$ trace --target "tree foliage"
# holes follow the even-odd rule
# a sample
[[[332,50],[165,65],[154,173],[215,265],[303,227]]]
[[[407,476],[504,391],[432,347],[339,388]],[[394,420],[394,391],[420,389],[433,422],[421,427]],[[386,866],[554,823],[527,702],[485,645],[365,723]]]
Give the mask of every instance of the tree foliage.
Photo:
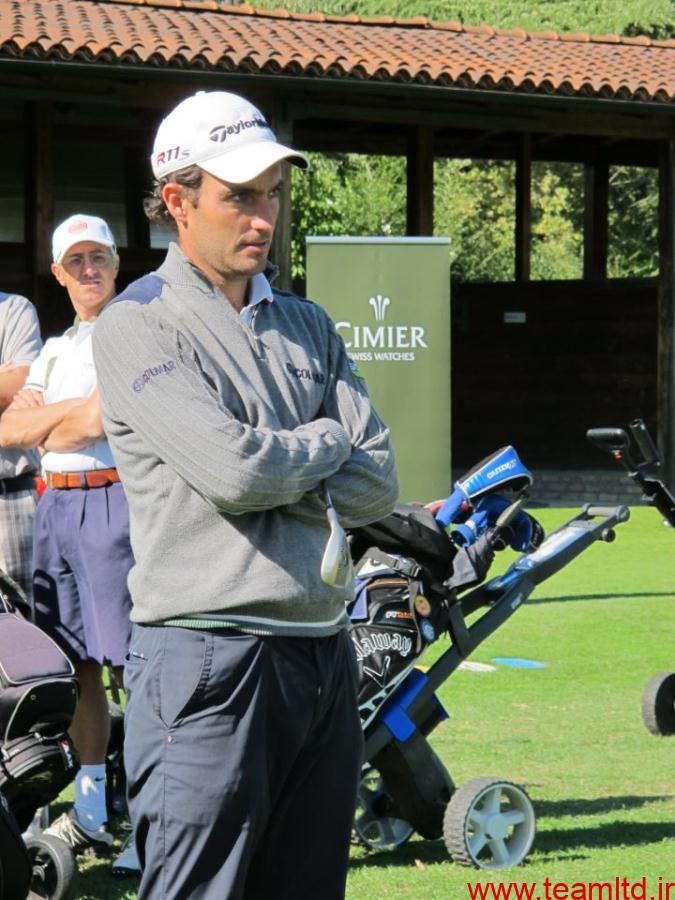
[[[385,235],[392,236],[404,235],[406,226],[406,207],[405,160],[399,157],[381,157],[353,154],[324,154],[312,153],[310,171],[293,178],[292,193],[293,227],[292,258],[292,277],[298,278],[304,277],[304,237],[325,235],[344,236]]]
[[[658,38],[666,38],[675,35],[675,3],[671,0],[562,0],[462,0],[353,0],[287,0],[281,4],[276,0],[261,0],[254,5],[260,9],[275,9],[280,7],[295,12],[322,12],[335,15],[390,16],[401,18],[424,16],[431,20],[459,22],[463,24],[487,24],[502,28],[520,28],[533,31],[552,30],[572,32],[631,34],[649,34]]]

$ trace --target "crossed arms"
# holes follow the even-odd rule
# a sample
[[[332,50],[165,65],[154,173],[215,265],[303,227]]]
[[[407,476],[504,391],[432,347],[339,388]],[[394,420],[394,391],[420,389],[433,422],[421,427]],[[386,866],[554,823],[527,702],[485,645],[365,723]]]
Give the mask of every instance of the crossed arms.
[[[43,392],[25,388],[18,391],[0,419],[0,448],[11,447],[29,448],[40,447],[46,451],[65,452],[77,452],[102,437],[104,433],[100,410],[99,391],[95,391],[88,397],[69,398],[54,403],[44,404]]]

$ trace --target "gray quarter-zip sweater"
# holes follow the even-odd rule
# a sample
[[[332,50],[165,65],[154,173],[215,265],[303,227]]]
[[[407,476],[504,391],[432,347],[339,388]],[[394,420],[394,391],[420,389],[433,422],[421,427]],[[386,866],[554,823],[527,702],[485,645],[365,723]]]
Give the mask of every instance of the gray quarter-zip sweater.
[[[131,540],[136,562],[129,576],[134,622],[151,623],[190,619],[196,623],[218,621],[259,633],[325,636],[346,626],[345,605],[352,591],[327,586],[320,578],[320,562],[329,532],[320,487],[325,480],[343,524],[348,527],[371,522],[391,512],[397,496],[397,482],[389,434],[372,407],[362,380],[354,375],[343,344],[327,314],[314,303],[274,290],[274,302],[257,305],[249,327],[218,288],[172,244],[161,268],[131,284],[100,316],[94,332],[94,352],[106,431],[125,488],[131,515]]]

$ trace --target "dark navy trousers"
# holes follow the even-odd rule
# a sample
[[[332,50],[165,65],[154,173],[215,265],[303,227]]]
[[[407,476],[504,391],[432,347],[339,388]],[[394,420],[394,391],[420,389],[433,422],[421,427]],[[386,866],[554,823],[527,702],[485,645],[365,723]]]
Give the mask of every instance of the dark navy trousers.
[[[351,642],[346,632],[327,638],[258,637],[235,632],[135,625],[125,671],[127,698],[125,749],[130,809],[143,871],[138,900],[343,900],[345,889],[350,838],[362,758],[363,740],[356,700],[357,670]]]

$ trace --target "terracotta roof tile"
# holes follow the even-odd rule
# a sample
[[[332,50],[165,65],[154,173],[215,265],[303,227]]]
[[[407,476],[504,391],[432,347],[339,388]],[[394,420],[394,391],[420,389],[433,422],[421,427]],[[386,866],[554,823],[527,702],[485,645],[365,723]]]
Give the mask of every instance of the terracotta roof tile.
[[[262,13],[249,6],[222,6],[211,0],[0,0],[0,57],[77,60],[92,63],[99,59],[126,64],[251,72],[267,72],[314,77],[403,82],[530,93],[549,93],[675,103],[675,42],[616,36],[525,31],[431,21],[424,17],[402,19],[291,13],[283,10]]]

